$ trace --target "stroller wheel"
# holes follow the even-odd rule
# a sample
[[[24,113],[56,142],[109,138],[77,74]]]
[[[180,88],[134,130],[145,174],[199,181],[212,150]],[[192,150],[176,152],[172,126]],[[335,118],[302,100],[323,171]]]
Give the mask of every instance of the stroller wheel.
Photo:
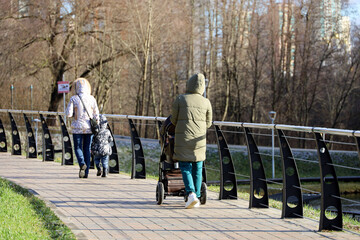
[[[202,182],[201,189],[201,193],[200,202],[202,205],[206,204],[207,198],[207,186],[205,182]]]
[[[163,203],[164,197],[164,184],[162,182],[158,182],[156,189],[156,200],[158,205],[161,205]]]

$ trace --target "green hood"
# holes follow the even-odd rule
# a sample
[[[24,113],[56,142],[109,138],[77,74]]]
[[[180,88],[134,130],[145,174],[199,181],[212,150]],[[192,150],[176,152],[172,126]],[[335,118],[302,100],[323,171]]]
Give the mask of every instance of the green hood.
[[[186,86],[186,93],[194,94],[198,94],[202,95],[204,93],[205,87],[205,78],[203,74],[199,73],[194,75],[187,81]]]

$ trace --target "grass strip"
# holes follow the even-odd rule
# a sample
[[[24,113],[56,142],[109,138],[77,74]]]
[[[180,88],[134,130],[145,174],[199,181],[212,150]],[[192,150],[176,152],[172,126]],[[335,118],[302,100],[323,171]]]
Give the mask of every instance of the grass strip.
[[[75,236],[71,231],[51,210],[43,201],[37,198],[27,190],[5,179],[0,178],[0,239],[76,239]]]

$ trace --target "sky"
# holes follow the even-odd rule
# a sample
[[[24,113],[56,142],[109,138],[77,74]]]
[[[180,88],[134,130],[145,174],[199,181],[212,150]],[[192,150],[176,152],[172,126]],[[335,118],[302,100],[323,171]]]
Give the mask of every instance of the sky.
[[[353,21],[360,25],[360,0],[349,0],[349,9],[350,7],[349,15],[351,19],[351,21]],[[351,11],[352,10],[354,11]]]

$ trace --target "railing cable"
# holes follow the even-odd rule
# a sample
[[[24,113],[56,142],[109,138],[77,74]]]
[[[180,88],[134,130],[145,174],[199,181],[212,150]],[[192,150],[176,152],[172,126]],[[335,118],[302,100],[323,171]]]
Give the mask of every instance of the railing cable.
[[[332,197],[346,201],[354,203],[356,203],[356,205],[360,205],[360,201],[356,201],[354,200],[341,197],[333,195],[331,195]]]
[[[242,131],[235,131],[225,130],[221,130],[221,132],[226,133],[242,134],[244,134],[244,132]]]
[[[264,153],[258,152],[253,152],[256,154],[263,156],[268,156],[273,157],[271,156],[273,155]],[[281,158],[281,156],[279,155],[274,155],[274,157]]]
[[[256,136],[271,137],[273,136],[270,134],[257,133],[253,133],[253,131],[251,134]],[[275,137],[277,137],[276,133],[274,136]]]
[[[271,183],[279,185],[282,185],[282,183],[280,183],[266,179],[258,178],[259,180]]]
[[[331,163],[327,163],[327,165],[329,165],[337,167],[349,169],[354,170],[359,170],[360,172],[360,168],[349,167],[341,165]]]
[[[250,179],[250,176],[244,175],[242,174],[229,172],[229,173],[234,174],[237,176],[245,177],[246,178]]]
[[[289,158],[297,161],[301,161],[314,163],[318,164],[318,161],[310,160],[306,159],[296,158],[292,157],[294,158]]]
[[[331,143],[338,144],[347,145],[356,146],[356,144],[354,143],[349,143],[336,141],[326,140],[323,141],[326,143]]]
[[[292,187],[303,190],[307,190],[306,191],[318,194],[321,194],[321,192],[319,192],[312,190],[302,187],[300,187],[293,185]]]
[[[290,136],[286,136],[287,139],[291,139],[302,140],[306,140],[313,141],[316,139],[310,138],[298,137]]]
[[[208,166],[205,167],[207,171],[208,170],[219,172],[221,171],[218,169],[209,168]]]

